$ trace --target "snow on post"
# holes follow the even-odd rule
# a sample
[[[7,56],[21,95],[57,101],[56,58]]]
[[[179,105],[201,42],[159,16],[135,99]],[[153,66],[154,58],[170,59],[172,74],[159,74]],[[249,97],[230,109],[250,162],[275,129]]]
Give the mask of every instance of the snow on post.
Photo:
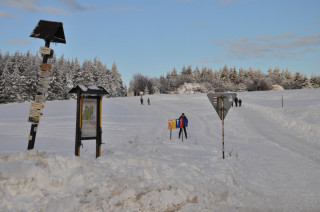
[[[51,65],[47,63],[48,58],[52,57],[54,51],[50,49],[50,42],[61,43],[66,43],[64,33],[63,26],[61,22],[54,22],[50,21],[40,20],[30,35],[30,37],[39,38],[45,40],[45,47],[40,47],[40,51],[43,57],[43,61],[40,67],[40,72],[37,89],[37,94],[34,102],[31,102],[28,121],[32,123],[29,137],[28,150],[34,148],[36,134],[41,115],[42,115],[41,111],[44,106],[48,92],[49,83],[51,75],[50,73]]]

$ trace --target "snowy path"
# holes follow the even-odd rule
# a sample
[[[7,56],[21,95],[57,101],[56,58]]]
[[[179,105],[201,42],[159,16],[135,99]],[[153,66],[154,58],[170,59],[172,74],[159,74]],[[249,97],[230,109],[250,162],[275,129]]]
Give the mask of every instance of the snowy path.
[[[246,123],[248,123],[250,129],[255,129],[266,141],[271,142],[279,146],[296,154],[303,159],[308,159],[320,164],[320,153],[319,155],[320,150],[319,146],[312,145],[305,142],[303,138],[300,138],[293,135],[285,129],[277,125],[277,123],[272,123],[271,121],[264,118],[265,115],[260,112],[262,111],[256,111],[253,107],[249,107],[245,108],[241,108],[241,112],[242,118],[246,119]]]
[[[241,135],[243,140],[242,144],[248,144],[248,148],[252,151],[246,151],[247,155],[243,155],[239,152],[239,159],[237,163],[234,163],[235,177],[245,188],[264,197],[262,201],[260,199],[261,208],[271,208],[268,203],[277,204],[277,210],[284,211],[304,211],[312,205],[316,205],[315,209],[320,207],[319,201],[320,197],[320,185],[318,182],[320,175],[320,151],[319,146],[309,142],[301,136],[296,136],[289,130],[280,125],[276,119],[272,120],[267,112],[254,103],[247,103],[245,107],[235,109],[236,113],[239,131],[243,131],[251,137]],[[238,148],[243,150],[243,147]]]

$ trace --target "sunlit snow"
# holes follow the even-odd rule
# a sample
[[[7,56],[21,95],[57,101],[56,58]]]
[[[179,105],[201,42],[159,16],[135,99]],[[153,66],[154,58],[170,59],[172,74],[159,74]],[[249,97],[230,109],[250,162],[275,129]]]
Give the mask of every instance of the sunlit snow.
[[[140,97],[112,98],[104,98],[102,105],[102,118],[103,136],[102,157],[95,159],[95,141],[83,141],[80,157],[74,156],[76,100],[46,102],[38,130],[34,150],[27,152],[28,138],[30,127],[27,118],[30,102],[0,105],[0,211],[234,211],[320,211],[320,89],[304,90],[253,92],[237,93],[243,103],[241,107],[231,107],[225,121],[225,150],[226,158],[222,160],[222,130],[221,121],[207,98],[206,94],[152,95],[143,97],[151,99],[151,105],[140,105]],[[188,139],[183,142],[178,139],[178,130],[173,130],[173,139],[169,140],[168,120],[179,118],[182,112],[189,118]]]

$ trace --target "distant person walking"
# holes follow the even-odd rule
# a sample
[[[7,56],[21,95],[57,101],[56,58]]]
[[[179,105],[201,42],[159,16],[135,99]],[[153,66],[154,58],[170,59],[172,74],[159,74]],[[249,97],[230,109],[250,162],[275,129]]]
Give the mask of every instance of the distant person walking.
[[[141,105],[143,105],[143,99],[142,95],[140,99]]]
[[[148,101],[147,99],[148,102],[148,105],[150,105],[150,99],[148,97]]]
[[[184,113],[182,113],[182,114],[179,118],[180,124],[182,121],[183,125],[183,128],[180,128],[179,135],[179,140],[182,132],[182,130],[184,130],[185,136],[186,140],[187,139],[187,135],[186,128],[188,126],[187,122],[188,124],[188,120]]]
[[[242,101],[241,99],[238,100],[239,106],[240,107],[241,107]]]
[[[238,105],[238,99],[239,98],[235,97],[234,101],[235,103],[236,108]]]

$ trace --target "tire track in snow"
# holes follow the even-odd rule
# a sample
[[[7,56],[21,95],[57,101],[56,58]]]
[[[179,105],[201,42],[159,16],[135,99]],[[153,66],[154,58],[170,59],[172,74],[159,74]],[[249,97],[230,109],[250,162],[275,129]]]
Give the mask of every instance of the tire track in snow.
[[[248,103],[247,107],[242,107],[241,113],[239,113],[245,121],[247,123],[251,126],[250,128],[254,129],[260,134],[268,141],[290,151],[294,153],[300,157],[313,161],[320,164],[320,153],[317,149],[313,148],[307,143],[302,140],[302,139],[295,136],[289,133],[284,129],[280,126],[280,127],[271,122],[265,118],[263,114],[256,110]]]

